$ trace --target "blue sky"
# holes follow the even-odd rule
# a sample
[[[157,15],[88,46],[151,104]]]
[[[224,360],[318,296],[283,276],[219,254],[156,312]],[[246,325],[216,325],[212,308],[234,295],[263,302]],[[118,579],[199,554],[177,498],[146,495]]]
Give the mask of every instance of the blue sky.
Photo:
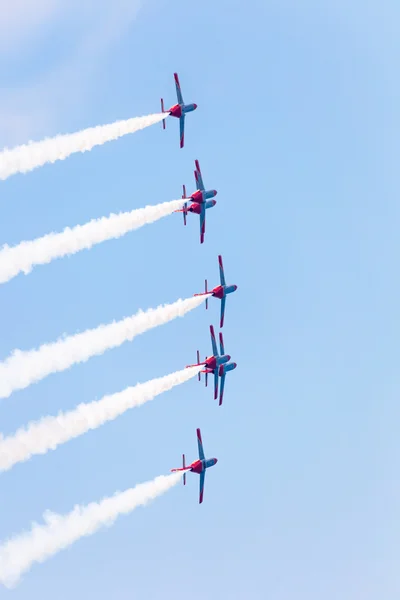
[[[92,151],[2,182],[1,243],[16,243],[114,212],[177,198],[183,182],[193,187],[193,159],[199,158],[206,185],[218,189],[217,206],[208,213],[206,244],[198,244],[198,218],[191,218],[185,230],[178,214],[127,236],[18,277],[2,287],[0,298],[0,359],[15,348],[28,349],[67,333],[74,333],[202,290],[203,280],[218,282],[217,254],[223,255],[227,279],[240,287],[228,300],[224,333],[226,349],[239,366],[228,378],[223,408],[195,380],[43,457],[37,457],[1,476],[0,539],[25,529],[47,509],[63,512],[162,474],[180,463],[181,453],[196,458],[195,428],[201,426],[206,453],[220,460],[207,475],[204,505],[197,505],[198,477],[194,475],[161,498],[31,570],[13,592],[1,588],[0,599],[11,593],[16,600],[84,598],[258,599],[297,600],[397,599],[400,593],[398,496],[399,422],[399,191],[397,156],[399,134],[398,3],[332,0],[175,3],[164,0],[97,2],[34,1],[1,3],[0,60],[3,90],[0,99],[0,133],[3,146],[157,111],[161,94],[169,104],[175,100],[172,72],[179,72],[185,100],[198,103],[198,110],[187,119],[185,149],[179,150],[177,122],[154,127]],[[92,360],[12,395],[0,403],[0,429],[7,435],[26,422],[176,370],[210,349],[208,325],[218,323],[219,302],[213,301],[207,314],[203,308]]]

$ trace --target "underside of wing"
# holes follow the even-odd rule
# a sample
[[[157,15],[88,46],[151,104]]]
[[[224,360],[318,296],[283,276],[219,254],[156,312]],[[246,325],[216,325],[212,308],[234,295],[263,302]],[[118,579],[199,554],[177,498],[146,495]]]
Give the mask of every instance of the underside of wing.
[[[220,281],[222,286],[225,286],[226,284],[224,273],[224,269],[221,255],[218,256],[219,267],[220,277]]]
[[[214,374],[214,399],[217,399],[218,395],[218,371],[219,370],[215,369]]]
[[[206,220],[206,210],[204,204],[201,204],[200,221],[200,244],[204,243]]]
[[[180,124],[180,148],[183,148],[184,146],[184,136],[185,120],[185,116],[183,113],[179,120]]]
[[[218,350],[215,335],[214,328],[211,324],[210,327],[210,333],[212,346],[213,356],[218,356]]]
[[[199,428],[198,427],[196,431],[197,433],[198,451],[200,460],[204,460],[204,453],[202,440],[201,436],[201,432]]]
[[[200,167],[199,162],[196,158],[195,163],[195,176],[197,188],[199,190],[203,191],[205,190]]]
[[[200,474],[199,496],[199,503],[202,503],[203,501],[204,490],[205,476],[205,471],[202,471]]]
[[[179,80],[178,75],[177,73],[174,73],[175,84],[176,86],[176,92],[179,105],[180,104],[184,104],[183,98],[182,94]]]
[[[219,400],[219,406],[222,406],[224,391],[226,374],[225,371],[221,377],[220,395]]]
[[[226,297],[223,297],[221,300],[221,305],[220,324],[220,328],[222,328],[224,323],[225,308],[226,302]]]

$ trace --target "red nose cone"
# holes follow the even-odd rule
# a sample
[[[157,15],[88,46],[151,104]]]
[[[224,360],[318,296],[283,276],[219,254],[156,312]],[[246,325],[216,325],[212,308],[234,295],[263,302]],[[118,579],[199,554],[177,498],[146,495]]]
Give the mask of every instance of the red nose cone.
[[[195,110],[196,108],[197,110],[197,105],[195,102],[193,105]]]
[[[238,286],[236,285],[234,285],[235,292],[237,290]]]
[[[218,461],[218,459],[217,458],[213,459],[215,460],[215,465]]]
[[[214,196],[216,196],[218,192],[216,191],[218,190],[213,190]]]
[[[228,355],[227,356],[228,361],[230,361],[231,357],[232,356]]]
[[[237,363],[233,363],[235,369],[237,367]]]
[[[216,205],[216,201],[214,200],[212,200],[213,204],[214,207]]]

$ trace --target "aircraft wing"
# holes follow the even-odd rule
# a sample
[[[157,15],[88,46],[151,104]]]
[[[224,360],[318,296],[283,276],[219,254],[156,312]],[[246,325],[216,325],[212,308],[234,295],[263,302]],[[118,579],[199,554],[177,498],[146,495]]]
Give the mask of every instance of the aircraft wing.
[[[177,73],[174,73],[175,84],[176,86],[176,92],[179,105],[180,104],[184,104],[179,80],[178,75]]]
[[[223,376],[222,374],[221,379],[220,395],[219,402],[219,406],[222,404],[223,400],[224,390],[226,374],[224,370]]]
[[[217,399],[218,395],[218,369],[215,369],[214,372],[214,399]]]
[[[212,325],[210,325],[211,342],[212,344],[213,356],[219,356],[217,346],[214,329]]]
[[[219,334],[220,343],[220,347],[221,355],[224,355],[225,353],[224,344],[223,335],[221,331]]]
[[[182,114],[182,115],[179,120],[180,124],[180,148],[183,148],[184,146],[184,137],[185,119],[185,114]]]
[[[206,210],[204,203],[203,203],[199,206],[201,206],[200,219],[200,244],[204,243],[205,230]]]
[[[199,162],[196,158],[195,163],[195,168],[196,166],[195,172],[195,176],[197,188],[199,190],[203,191],[205,190],[200,167]]]
[[[197,436],[198,446],[199,458],[200,460],[204,460],[205,456],[204,457],[203,445],[201,436],[201,432],[199,428],[197,428]]]
[[[225,307],[226,301],[226,297],[224,296],[221,300],[221,307],[220,324],[220,328],[222,328],[224,323]]]
[[[221,255],[219,255],[218,258],[219,263],[220,281],[222,286],[225,286],[226,284],[224,273],[224,269]]]
[[[200,474],[200,478],[199,497],[199,503],[202,503],[203,501],[204,488],[205,476],[205,471],[202,471]]]

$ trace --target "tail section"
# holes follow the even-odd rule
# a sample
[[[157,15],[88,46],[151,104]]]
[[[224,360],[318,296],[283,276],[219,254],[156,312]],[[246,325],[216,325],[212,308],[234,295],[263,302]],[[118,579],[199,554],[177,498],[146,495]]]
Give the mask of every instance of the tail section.
[[[200,362],[200,354],[198,349],[197,351],[197,363],[199,366]],[[198,380],[201,381],[201,372],[199,372],[198,375]]]
[[[163,113],[165,112],[164,107],[164,102],[162,97],[161,100],[161,112]],[[166,120],[164,119],[162,121],[164,131],[166,127]]]
[[[190,469],[190,465],[188,468],[186,465],[185,458],[185,454],[183,454],[182,457],[182,468],[177,468],[171,469],[171,472],[183,472],[183,485],[186,485],[186,471]]]
[[[187,203],[186,201],[183,207],[183,214],[184,226],[186,226],[187,222]],[[183,192],[182,199],[186,199],[187,197],[186,192],[186,188],[184,184],[183,186]]]

